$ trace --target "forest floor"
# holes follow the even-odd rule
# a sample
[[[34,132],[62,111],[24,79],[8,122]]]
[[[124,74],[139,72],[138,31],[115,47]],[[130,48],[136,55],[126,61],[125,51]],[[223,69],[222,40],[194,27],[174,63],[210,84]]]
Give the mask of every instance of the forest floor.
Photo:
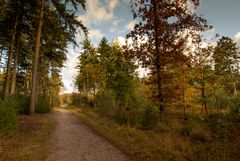
[[[102,137],[98,135],[92,130],[88,127],[81,123],[79,119],[68,111],[69,110],[58,108],[54,114],[53,112],[53,117],[57,122],[56,128],[51,136],[50,143],[50,155],[47,161],[128,161],[127,157],[123,154],[116,148],[110,143]]]
[[[51,113],[47,114],[33,114],[32,116],[24,115],[20,115],[18,116],[19,124],[18,128],[13,132],[9,135],[0,137],[0,161],[41,161],[45,160],[48,156],[49,149],[48,142],[50,138],[50,136],[53,132],[55,128],[56,122],[53,118]]]

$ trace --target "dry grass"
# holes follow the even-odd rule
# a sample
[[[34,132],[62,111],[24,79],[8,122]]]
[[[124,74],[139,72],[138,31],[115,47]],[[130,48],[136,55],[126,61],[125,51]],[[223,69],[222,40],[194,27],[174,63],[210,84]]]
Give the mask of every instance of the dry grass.
[[[139,161],[210,161],[239,161],[240,141],[239,128],[235,128],[230,135],[223,139],[218,139],[205,122],[200,120],[194,119],[184,122],[181,117],[172,115],[173,116],[168,116],[169,120],[165,123],[160,122],[154,130],[143,131],[126,125],[121,126],[109,118],[99,116],[94,110],[84,109],[80,110],[76,109],[72,109],[72,112],[80,118],[84,122],[90,126],[118,147],[125,153],[129,155],[132,160]],[[236,126],[239,127],[239,122]]]
[[[19,128],[12,134],[3,138],[0,138],[0,161],[37,161],[46,159],[46,158],[48,154],[48,149],[47,142],[51,133],[52,132],[54,128],[54,124],[55,124],[51,117],[47,114],[38,114],[31,116],[27,116],[23,115],[19,116]]]

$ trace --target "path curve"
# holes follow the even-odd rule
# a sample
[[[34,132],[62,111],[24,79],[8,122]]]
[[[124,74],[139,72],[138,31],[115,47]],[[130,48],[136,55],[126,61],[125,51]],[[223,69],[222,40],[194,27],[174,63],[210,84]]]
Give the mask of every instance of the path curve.
[[[51,151],[50,155],[47,161],[128,161],[127,157],[124,155],[116,148],[110,143],[102,137],[99,136],[95,133],[87,126],[81,123],[79,119],[68,111],[64,109],[58,109],[58,111],[53,114],[54,119],[58,122],[55,130],[53,134],[50,139]]]

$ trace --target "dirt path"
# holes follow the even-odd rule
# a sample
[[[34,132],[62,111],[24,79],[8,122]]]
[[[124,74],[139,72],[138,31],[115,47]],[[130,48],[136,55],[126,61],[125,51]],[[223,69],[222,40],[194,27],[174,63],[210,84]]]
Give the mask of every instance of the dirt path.
[[[111,144],[103,138],[97,135],[89,128],[81,123],[78,118],[77,118],[65,109],[60,109],[52,115],[56,120],[58,124],[54,132],[50,141],[51,148],[51,153],[47,161],[127,161],[127,157],[123,154]]]

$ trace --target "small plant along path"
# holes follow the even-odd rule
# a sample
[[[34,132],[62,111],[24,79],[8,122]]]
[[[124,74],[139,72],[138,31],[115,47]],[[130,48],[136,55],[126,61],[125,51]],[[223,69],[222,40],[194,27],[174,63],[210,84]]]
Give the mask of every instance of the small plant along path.
[[[72,114],[67,110],[59,108],[53,115],[54,119],[56,119],[57,123],[55,131],[51,137],[50,142],[51,147],[50,152],[51,152],[47,161],[128,161],[127,157],[124,155],[110,143],[108,141],[94,133],[91,129],[81,123],[79,119]]]

